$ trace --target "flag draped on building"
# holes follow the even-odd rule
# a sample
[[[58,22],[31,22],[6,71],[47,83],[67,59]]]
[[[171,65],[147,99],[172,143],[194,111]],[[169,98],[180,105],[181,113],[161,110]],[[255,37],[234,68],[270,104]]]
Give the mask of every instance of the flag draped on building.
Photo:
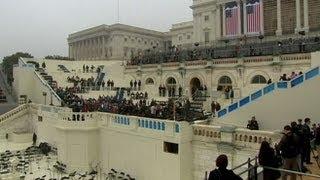
[[[261,0],[248,0],[246,4],[246,11],[247,29],[247,33],[261,33],[261,16],[262,18],[261,10],[263,9],[262,4],[260,1]]]
[[[237,3],[237,2],[233,1],[235,2],[230,2],[225,4],[225,10],[224,8],[225,14],[225,25],[226,35],[229,36],[233,36],[238,34],[239,30],[239,7]]]

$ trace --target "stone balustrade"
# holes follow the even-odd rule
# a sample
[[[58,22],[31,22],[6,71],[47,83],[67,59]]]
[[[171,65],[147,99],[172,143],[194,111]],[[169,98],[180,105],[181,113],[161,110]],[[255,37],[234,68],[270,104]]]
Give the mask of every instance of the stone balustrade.
[[[200,125],[194,125],[193,128],[193,134],[194,140],[198,140],[210,142],[217,142],[221,141],[221,130],[220,132],[221,127],[220,126],[216,126]]]
[[[233,136],[234,142],[236,145],[248,147],[248,146],[251,147],[259,148],[262,141],[266,141],[273,145],[278,142],[280,141],[281,135],[281,134],[275,132],[263,131],[250,130],[241,128],[237,128],[234,133]]]
[[[273,62],[276,61],[274,56],[254,56],[252,57],[246,57],[242,58],[244,64],[263,63]],[[311,60],[311,53],[304,53],[302,54],[293,54],[283,55],[279,56],[280,60],[283,61],[296,61]],[[215,65],[238,64],[240,58],[229,58],[227,59],[216,59],[212,60],[212,64]],[[185,64],[187,66],[201,66],[205,67],[208,63],[208,61],[204,60],[198,60],[196,61],[186,61]],[[167,63],[163,63],[162,66],[164,68],[177,67],[179,66],[179,62],[169,62]],[[147,65],[142,65],[143,68],[157,68],[157,64],[145,64]],[[126,68],[128,70],[133,69],[137,69],[140,67],[137,65],[127,65]]]
[[[0,116],[0,123],[1,123],[5,122],[9,120],[13,120],[28,112],[28,108],[29,109],[27,104],[22,104],[24,105],[21,105],[17,107],[12,110],[1,115]]]
[[[228,132],[224,131],[225,127],[216,126],[200,125],[193,125],[193,140],[198,141],[209,143],[219,142],[223,142],[231,143],[237,146],[250,148],[259,149],[260,145],[262,141],[267,141],[271,144],[273,145],[278,142],[280,141],[281,135],[280,133],[265,131],[256,131],[240,128],[236,128],[233,130]],[[231,134],[231,138],[230,142],[228,141],[230,140],[224,141],[229,138]]]
[[[303,54],[296,54],[284,55],[280,57],[280,60],[283,61],[292,61],[307,60],[311,60],[311,53],[307,53]]]
[[[82,129],[99,128],[101,127],[133,132],[138,133],[144,133],[158,135],[165,135],[169,137],[177,137],[183,134],[192,134],[192,139],[195,141],[199,141],[208,143],[223,142],[231,143],[237,146],[253,148],[258,149],[262,141],[267,141],[273,145],[279,141],[281,137],[281,134],[275,132],[261,131],[257,131],[240,128],[233,128],[217,126],[203,125],[198,125],[200,124],[190,126],[187,122],[177,122],[173,121],[141,117],[123,115],[99,112],[81,113],[71,112],[71,109],[52,106],[39,105],[31,103],[22,105],[0,116],[0,123],[9,120],[15,119],[28,112],[41,113],[37,115],[45,115],[46,118],[53,114],[57,114],[58,121],[54,121],[58,127],[68,129]]]

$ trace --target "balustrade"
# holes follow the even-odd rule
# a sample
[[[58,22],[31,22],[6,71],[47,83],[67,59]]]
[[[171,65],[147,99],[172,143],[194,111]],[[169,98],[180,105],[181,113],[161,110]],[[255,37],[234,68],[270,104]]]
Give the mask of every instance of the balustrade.
[[[239,146],[243,146],[255,148],[259,148],[262,141],[267,141],[272,144],[276,143],[280,140],[281,134],[273,132],[263,131],[256,131],[245,129],[240,128],[236,128],[234,132],[230,132],[226,134],[232,134],[232,141],[235,145]],[[219,126],[193,125],[193,140],[198,140],[200,141],[209,143],[213,141],[219,142],[223,139],[224,133],[222,133],[222,128]]]
[[[28,105],[24,104],[25,105],[21,105],[14,109],[1,115],[0,116],[0,123],[13,119],[17,118],[22,115],[21,114],[21,113],[25,113],[28,112]]]

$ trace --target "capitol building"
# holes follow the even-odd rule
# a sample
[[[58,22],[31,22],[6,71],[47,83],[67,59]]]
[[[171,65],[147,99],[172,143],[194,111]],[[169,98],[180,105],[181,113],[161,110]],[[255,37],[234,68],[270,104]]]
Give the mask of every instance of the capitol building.
[[[320,84],[320,0],[193,0],[193,4],[189,7],[193,14],[193,20],[174,24],[166,33],[118,23],[110,25],[100,25],[73,33],[68,35],[69,60],[34,58],[20,58],[13,68],[12,93],[9,92],[5,81],[1,78],[0,91],[19,105],[0,114],[0,140],[0,179],[77,179],[196,180],[208,180],[209,172],[216,168],[216,158],[222,154],[227,155],[229,161],[228,168],[244,179],[249,179],[256,175],[256,179],[263,179],[263,167],[259,164],[257,156],[262,142],[267,142],[273,147],[281,141],[283,127],[299,119],[310,118],[312,123],[318,125],[320,116],[318,95]],[[313,164],[308,166],[309,172],[300,176],[304,179],[320,178],[320,171],[316,165],[317,159],[312,158]],[[258,129],[250,129],[247,122],[255,117],[259,125]]]

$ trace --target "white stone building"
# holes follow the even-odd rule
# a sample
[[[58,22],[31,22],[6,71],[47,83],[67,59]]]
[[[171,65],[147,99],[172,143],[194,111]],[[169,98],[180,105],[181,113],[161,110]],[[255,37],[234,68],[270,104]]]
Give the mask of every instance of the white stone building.
[[[69,47],[69,57],[78,60],[117,60],[130,59],[134,55],[136,55],[144,50],[149,49],[154,49],[163,50],[169,47],[170,44],[167,33],[160,32],[126,25],[120,24],[116,24],[112,25],[102,25],[88,29],[69,35],[68,39]]]

